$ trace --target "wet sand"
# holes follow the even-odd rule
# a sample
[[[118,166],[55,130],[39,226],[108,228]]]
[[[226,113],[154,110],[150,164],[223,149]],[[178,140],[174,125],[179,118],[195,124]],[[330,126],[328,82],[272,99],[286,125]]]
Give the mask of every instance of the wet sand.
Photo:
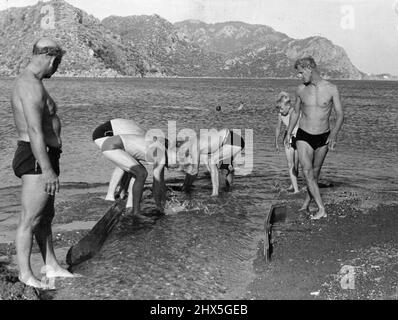
[[[298,211],[305,194],[293,195],[282,190],[275,184],[272,204],[285,204],[288,209],[288,220],[274,229],[274,247],[271,263],[266,263],[262,254],[264,234],[263,222],[269,206],[259,207],[259,213],[241,212],[239,207],[233,217],[206,215],[202,212],[180,213],[174,216],[166,216],[157,221],[155,226],[147,228],[134,225],[126,216],[97,256],[77,267],[76,272],[83,274],[83,278],[56,281],[57,290],[40,295],[41,299],[398,299],[398,196],[396,192],[372,191],[354,186],[335,185],[326,182],[321,190],[329,216],[319,221],[312,221]],[[105,212],[111,204],[101,199],[104,187],[97,190],[77,189],[58,201],[54,236],[57,255],[64,264],[67,249],[78,241]],[[9,278],[2,277],[0,284],[3,299],[25,298],[23,285],[19,290],[19,294],[10,295],[9,283],[14,283],[16,274],[13,245],[4,242],[0,246],[0,267],[7,271]],[[355,272],[354,281],[349,288],[342,286],[342,266],[348,266]],[[38,274],[42,263],[35,245],[33,260],[34,269]],[[144,194],[149,206],[153,205],[149,188]],[[223,233],[217,233],[217,226],[229,224]],[[125,254],[131,255],[133,262],[126,265]],[[132,242],[131,247],[125,248],[123,241]],[[180,220],[185,223],[185,230],[180,229]],[[252,228],[248,220],[254,221],[256,226]],[[186,214],[192,223],[186,224]]]

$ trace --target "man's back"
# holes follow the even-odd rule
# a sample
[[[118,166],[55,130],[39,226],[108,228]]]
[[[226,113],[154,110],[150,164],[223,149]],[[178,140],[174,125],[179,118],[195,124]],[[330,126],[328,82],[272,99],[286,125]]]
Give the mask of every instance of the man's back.
[[[41,109],[42,127],[45,142],[47,146],[59,147],[59,142],[54,130],[52,120],[52,116],[54,116],[56,112],[56,105],[46,91],[41,81],[33,76],[35,75],[25,71],[17,78],[12,94],[11,103],[18,136],[18,140],[29,142],[30,140],[28,132],[28,125],[26,119],[26,112],[35,112],[29,109],[34,105],[38,105]],[[29,105],[25,103],[25,109],[24,106],[24,101],[29,101],[30,101]]]

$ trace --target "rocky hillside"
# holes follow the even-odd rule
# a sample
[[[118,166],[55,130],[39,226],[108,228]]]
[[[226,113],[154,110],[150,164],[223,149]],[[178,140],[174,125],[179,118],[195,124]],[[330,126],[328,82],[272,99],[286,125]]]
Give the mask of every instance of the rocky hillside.
[[[232,76],[275,77],[290,77],[294,75],[292,68],[296,59],[308,55],[312,55],[319,65],[321,70],[326,77],[360,79],[364,76],[350,61],[343,48],[335,45],[326,38],[318,37],[312,37],[298,40],[294,39],[267,26],[259,25],[252,25],[240,22],[229,22],[209,24],[194,20],[188,20],[174,24],[176,28],[186,35],[186,37],[203,48],[224,55],[223,75]]]
[[[15,75],[26,65],[31,54],[33,43],[41,37],[46,36],[53,38],[58,41],[67,52],[57,74],[68,76],[111,76],[128,75],[133,76],[150,73],[152,67],[158,74],[158,68],[147,62],[130,43],[107,29],[95,18],[61,0],[54,0],[49,2],[40,2],[36,5],[22,8],[13,8],[0,12],[0,75]],[[48,28],[49,24],[47,18],[49,13],[46,9],[50,5],[54,11],[54,28]]]
[[[176,28],[171,23],[157,15],[147,16],[134,16],[122,17],[112,16],[103,20],[102,24],[113,32],[120,35],[124,39],[131,41],[141,54],[147,57],[150,61],[161,64],[168,75],[189,76],[218,75],[223,65],[223,56],[205,49],[191,40],[182,32]]]
[[[324,76],[334,78],[362,79],[364,75],[352,65],[344,50],[325,38],[315,37],[299,40],[293,39],[264,25],[252,25],[240,22],[230,22],[211,24],[190,20],[173,24],[157,15],[147,16],[109,17],[101,21],[62,0],[54,0],[23,8],[13,8],[0,12],[0,75],[15,75],[25,66],[30,56],[33,43],[42,36],[48,36],[57,40],[68,51],[59,70],[60,75],[71,76],[184,76],[273,77],[294,77],[293,63],[297,58],[311,54],[317,61]],[[44,9],[52,6],[54,13],[54,29],[43,28],[42,22],[47,20],[48,12]]]

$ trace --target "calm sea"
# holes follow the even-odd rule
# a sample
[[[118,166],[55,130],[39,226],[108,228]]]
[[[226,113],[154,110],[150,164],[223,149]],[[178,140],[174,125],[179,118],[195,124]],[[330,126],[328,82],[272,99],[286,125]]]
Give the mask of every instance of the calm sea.
[[[246,281],[257,243],[257,238],[261,232],[264,213],[275,200],[274,185],[288,186],[289,182],[284,155],[274,151],[274,128],[277,117],[274,111],[275,96],[283,90],[293,93],[299,81],[293,80],[244,79],[54,79],[46,82],[46,86],[57,103],[63,127],[62,131],[64,150],[61,161],[61,182],[73,189],[83,182],[90,186],[101,186],[104,193],[113,166],[103,159],[90,137],[96,126],[112,118],[133,119],[147,129],[160,128],[166,132],[168,121],[176,121],[178,130],[189,128],[196,130],[213,128],[252,129],[254,133],[254,167],[251,175],[237,177],[235,190],[215,200],[208,198],[211,192],[210,181],[202,179],[197,182],[194,197],[206,205],[213,214],[187,213],[162,219],[150,231],[129,229],[128,224],[109,240],[100,255],[81,268],[90,271],[90,280],[80,280],[79,289],[74,289],[75,296],[105,297],[105,291],[108,297],[173,298],[205,298],[234,297],[234,293],[220,283],[238,284]],[[397,192],[398,120],[398,82],[354,81],[333,81],[339,88],[347,119],[338,138],[337,150],[327,156],[321,180],[328,183]],[[0,173],[0,215],[15,214],[19,211],[19,180],[13,175],[11,164],[16,145],[15,131],[9,100],[13,79],[0,79]],[[83,201],[91,195],[86,193],[72,201]],[[237,112],[240,101],[244,102],[245,110]],[[219,104],[222,108],[221,113],[214,110]],[[166,173],[168,177],[175,177],[176,173]],[[103,285],[107,290],[100,290]]]

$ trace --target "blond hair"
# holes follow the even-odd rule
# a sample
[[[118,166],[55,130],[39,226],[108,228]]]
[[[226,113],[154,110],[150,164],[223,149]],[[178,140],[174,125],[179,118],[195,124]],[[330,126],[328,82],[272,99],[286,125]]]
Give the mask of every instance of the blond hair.
[[[290,94],[287,92],[283,91],[279,93],[276,101],[278,103],[280,103],[284,101],[286,102],[289,101],[290,103]]]

